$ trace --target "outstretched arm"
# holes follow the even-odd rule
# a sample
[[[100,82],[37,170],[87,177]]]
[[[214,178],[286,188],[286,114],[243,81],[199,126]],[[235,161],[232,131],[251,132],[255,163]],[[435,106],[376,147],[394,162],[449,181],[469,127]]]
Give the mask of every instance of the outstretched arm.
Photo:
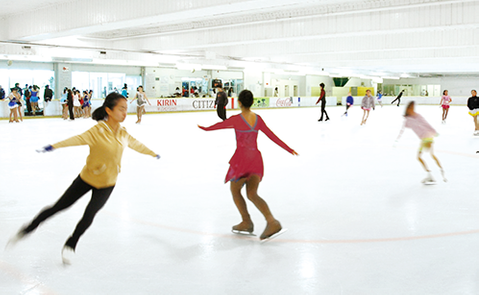
[[[197,126],[201,129],[206,131],[210,131],[222,129],[234,128],[235,127],[234,120],[235,117],[232,116],[226,120],[215,124],[209,127],[205,127],[198,125]]]
[[[259,117],[257,118],[261,121],[259,121],[259,129],[271,140],[284,149],[290,153],[294,155],[298,155],[298,153],[297,153],[276,136],[268,127],[263,120]]]
[[[142,143],[137,140],[131,136],[129,134],[128,137],[128,147],[140,153],[152,156],[157,158],[158,160],[160,157],[160,156],[151,150]]]
[[[396,140],[396,142],[398,142],[401,136],[402,136],[406,126],[406,120],[405,120],[400,131],[398,136]]]

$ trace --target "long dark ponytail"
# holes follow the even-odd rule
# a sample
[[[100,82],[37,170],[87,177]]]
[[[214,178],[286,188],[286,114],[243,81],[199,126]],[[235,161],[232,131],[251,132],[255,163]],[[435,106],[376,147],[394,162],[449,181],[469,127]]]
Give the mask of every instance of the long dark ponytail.
[[[92,114],[92,119],[97,121],[104,120],[109,117],[106,111],[107,107],[112,110],[117,105],[119,100],[122,99],[126,100],[126,98],[122,95],[118,93],[114,92],[113,92],[109,94],[108,94],[102,106],[96,109],[95,110]]]

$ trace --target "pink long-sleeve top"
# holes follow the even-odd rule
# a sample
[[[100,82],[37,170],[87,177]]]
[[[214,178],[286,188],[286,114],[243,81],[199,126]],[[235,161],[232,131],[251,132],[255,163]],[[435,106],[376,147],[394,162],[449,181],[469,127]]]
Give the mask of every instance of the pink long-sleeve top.
[[[248,178],[252,175],[258,175],[262,180],[264,171],[263,160],[260,152],[257,147],[257,143],[258,131],[260,130],[270,139],[278,145],[290,153],[294,151],[289,147],[272,132],[266,125],[262,118],[258,115],[256,115],[256,120],[253,126],[250,125],[240,113],[239,115],[235,115],[224,121],[213,125],[209,127],[199,127],[206,131],[232,128],[235,129],[237,145],[236,151],[229,162],[230,166],[225,179],[225,182],[232,181],[237,181],[242,178]]]
[[[437,136],[437,132],[435,130],[420,114],[416,113],[415,114],[405,117],[405,127],[410,128],[411,128],[418,137],[422,139]]]

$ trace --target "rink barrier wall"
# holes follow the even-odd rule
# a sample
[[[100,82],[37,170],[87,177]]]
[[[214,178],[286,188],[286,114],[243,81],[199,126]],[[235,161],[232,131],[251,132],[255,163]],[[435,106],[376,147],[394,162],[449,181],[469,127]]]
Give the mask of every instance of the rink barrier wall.
[[[151,105],[146,105],[146,112],[171,112],[194,111],[210,111],[215,110],[215,99],[211,98],[149,98]],[[275,108],[308,107],[316,106],[320,107],[320,103],[316,105],[319,97],[261,97],[256,99],[253,108]],[[412,100],[421,105],[440,105],[440,98],[434,97],[415,97],[408,96],[400,98],[402,106]],[[53,100],[44,106],[44,116],[61,116],[62,111],[62,107],[59,100]],[[9,113],[8,100],[4,100],[0,102],[0,118],[9,118]],[[466,105],[468,97],[452,97],[452,105]],[[239,109],[238,105],[237,98],[229,98],[229,102],[226,109]],[[136,113],[136,101],[129,100],[127,113]],[[337,97],[326,97],[326,106],[337,106]],[[103,104],[103,100],[99,99],[92,99],[92,111]],[[387,96],[382,97],[382,104],[389,104],[396,97]],[[364,96],[354,96],[354,105],[360,105]],[[342,97],[342,105],[346,105],[346,97]],[[26,107],[24,102],[23,108]]]

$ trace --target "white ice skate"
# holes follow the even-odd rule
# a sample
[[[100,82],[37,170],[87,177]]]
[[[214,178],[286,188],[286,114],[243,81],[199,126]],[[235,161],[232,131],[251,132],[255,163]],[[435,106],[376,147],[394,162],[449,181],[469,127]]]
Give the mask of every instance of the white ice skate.
[[[261,241],[262,244],[267,242],[275,238],[284,233],[289,229],[286,228],[281,229],[279,232],[278,232],[274,234],[269,237],[262,240]]]
[[[68,246],[64,246],[61,253],[62,257],[62,260],[63,264],[67,265],[71,265],[71,263],[73,256],[75,253],[73,249],[72,248]]]
[[[443,178],[443,181],[446,182],[447,182],[447,180],[445,176],[445,173],[443,169],[441,169],[441,174]]]
[[[422,183],[426,185],[431,185],[436,184],[436,182],[432,175],[429,173],[431,172],[429,172],[426,178],[422,180]]]

